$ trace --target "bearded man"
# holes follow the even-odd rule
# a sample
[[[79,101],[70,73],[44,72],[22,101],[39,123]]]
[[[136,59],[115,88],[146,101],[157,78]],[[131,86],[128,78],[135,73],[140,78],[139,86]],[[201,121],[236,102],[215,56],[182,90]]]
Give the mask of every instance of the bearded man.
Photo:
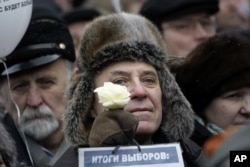
[[[62,131],[62,116],[67,107],[67,102],[65,93],[71,79],[75,57],[73,42],[66,25],[61,22],[49,19],[32,20],[23,38],[13,53],[7,56],[5,61],[0,65],[0,96],[6,110],[6,114],[2,121],[13,138],[17,147],[19,164],[26,166],[33,166],[40,167],[51,166],[69,146],[64,139],[64,135]]]

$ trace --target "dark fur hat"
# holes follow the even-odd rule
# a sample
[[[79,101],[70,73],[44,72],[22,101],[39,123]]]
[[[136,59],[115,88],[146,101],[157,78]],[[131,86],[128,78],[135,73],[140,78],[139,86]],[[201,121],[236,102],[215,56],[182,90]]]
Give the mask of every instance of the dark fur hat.
[[[218,0],[147,0],[143,6],[142,7],[140,13],[141,14],[153,22],[160,30],[162,21],[177,18],[181,16],[184,16],[188,14],[198,13],[200,12],[209,14],[213,14],[219,11],[219,4]]]
[[[94,83],[93,78],[97,73],[110,64],[126,60],[133,61],[138,61],[145,62],[154,66],[158,73],[163,96],[162,100],[163,108],[163,118],[159,133],[170,141],[177,141],[177,140],[188,136],[192,133],[193,127],[193,113],[189,103],[184,97],[175,81],[166,64],[167,54],[165,49],[165,45],[159,32],[153,24],[144,18],[138,15],[124,13],[120,13],[100,17],[91,22],[88,26],[82,40],[81,56],[79,57],[80,65],[83,70],[72,86],[69,93],[69,101],[68,108],[64,115],[65,128],[64,130],[67,138],[73,146],[83,145],[88,143],[87,139],[93,122],[88,116],[90,110],[92,106],[94,93]]]
[[[249,30],[242,31],[236,30],[225,32],[216,35],[203,43],[190,53],[184,63],[177,67],[176,80],[181,88],[184,94],[187,98],[191,104],[195,112],[202,116],[202,113],[207,105],[210,103],[213,98],[217,97],[223,93],[232,90],[245,86],[250,86],[250,55],[249,57],[250,49],[250,34]]]
[[[51,62],[61,57],[66,59],[74,63],[75,57],[75,53],[72,38],[66,25],[55,21],[47,20],[33,20],[30,24],[24,36],[16,48],[11,54],[7,56],[5,62],[7,66],[8,72],[10,74],[16,73],[43,65]],[[1,76],[7,75],[7,69],[6,71],[2,62],[0,65],[0,70]]]

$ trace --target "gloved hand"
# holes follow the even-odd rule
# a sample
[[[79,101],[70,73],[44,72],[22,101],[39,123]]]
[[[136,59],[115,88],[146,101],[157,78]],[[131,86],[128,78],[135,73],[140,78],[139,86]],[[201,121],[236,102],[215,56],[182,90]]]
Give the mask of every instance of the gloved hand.
[[[112,146],[123,145],[128,145],[133,143],[134,136],[139,122],[137,117],[136,117],[132,114],[128,112],[126,112],[121,109],[115,109],[117,110],[113,110],[105,111],[97,116],[93,124],[89,137],[89,143],[90,147]]]

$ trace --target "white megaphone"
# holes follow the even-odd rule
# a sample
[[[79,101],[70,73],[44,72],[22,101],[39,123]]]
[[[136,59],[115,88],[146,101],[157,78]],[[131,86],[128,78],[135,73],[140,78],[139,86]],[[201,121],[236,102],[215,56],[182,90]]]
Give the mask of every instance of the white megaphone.
[[[31,0],[0,0],[0,59],[4,58],[12,52],[16,47],[22,38],[24,34],[25,33],[30,21],[32,13],[33,1]]]

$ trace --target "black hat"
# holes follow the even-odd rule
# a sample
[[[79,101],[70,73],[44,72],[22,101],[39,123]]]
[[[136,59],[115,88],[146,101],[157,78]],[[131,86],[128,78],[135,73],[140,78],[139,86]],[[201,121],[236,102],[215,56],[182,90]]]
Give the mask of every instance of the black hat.
[[[73,62],[75,61],[75,53],[72,38],[65,24],[49,20],[40,20],[35,21],[31,21],[31,22],[24,36],[16,48],[11,54],[6,57],[5,63],[7,67],[7,71],[5,68],[3,63],[0,64],[0,71],[2,77],[7,74],[11,74],[19,72],[49,63],[56,60],[61,57]]]
[[[149,0],[144,3],[144,4],[141,9],[140,14],[144,16],[150,20],[160,28],[160,25],[163,20],[167,20],[176,18],[187,14],[191,14],[200,12],[209,14],[213,14],[217,12],[218,12],[219,8],[218,0]]]
[[[67,12],[63,15],[63,18],[67,25],[68,24],[69,24],[80,21],[89,21],[101,15],[98,11],[92,8],[88,8],[78,7],[80,8],[75,8]]]
[[[250,49],[250,31],[248,30],[241,31],[237,30],[227,31],[217,34],[201,44],[190,53],[184,63],[177,67],[176,74],[176,80],[181,88],[182,91],[189,101],[193,107],[194,111],[201,116],[204,110],[210,103],[213,99],[227,92],[246,86],[250,87],[250,55],[249,57]]]

